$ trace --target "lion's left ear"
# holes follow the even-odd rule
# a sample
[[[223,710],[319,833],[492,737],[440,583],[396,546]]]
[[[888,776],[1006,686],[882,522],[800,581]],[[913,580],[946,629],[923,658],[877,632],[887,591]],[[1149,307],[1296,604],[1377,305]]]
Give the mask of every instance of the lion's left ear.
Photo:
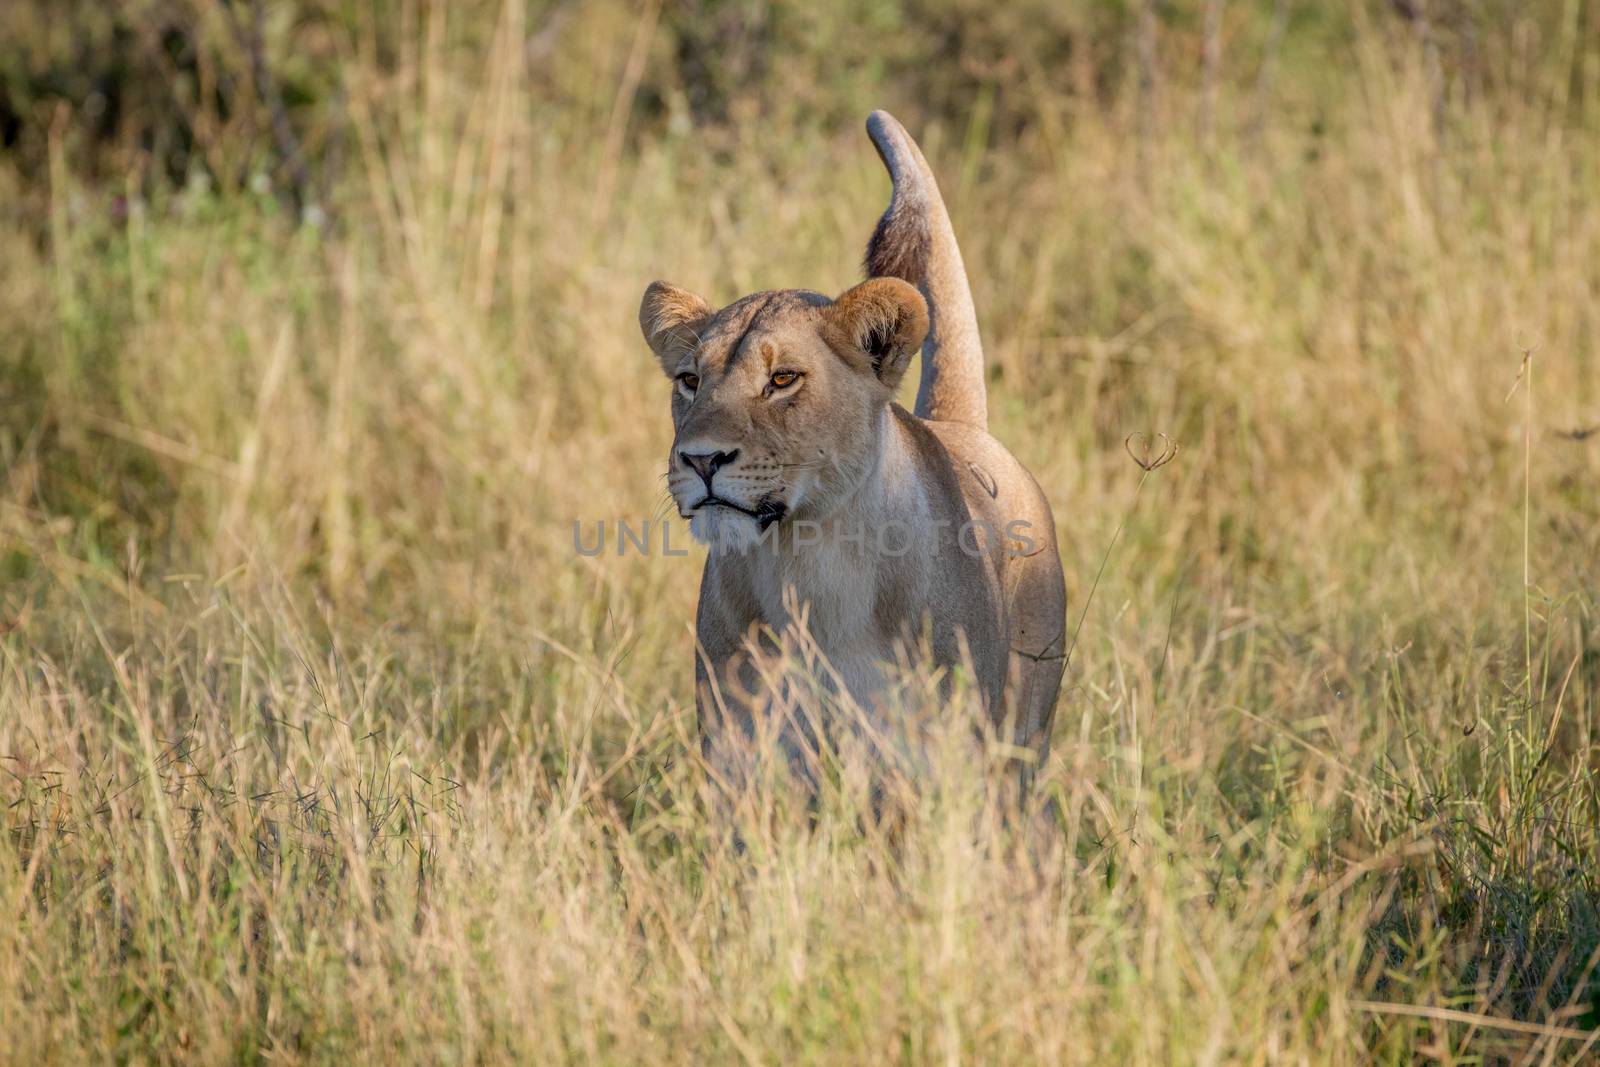
[[[646,289],[639,311],[639,320],[642,333],[668,376],[673,376],[684,354],[698,344],[700,332],[712,316],[712,308],[699,296],[661,281],[655,281]]]
[[[822,309],[825,339],[841,354],[862,359],[873,374],[891,390],[897,387],[928,332],[929,318],[926,301],[915,287],[897,278],[880,277],[867,280],[842,294],[834,303]]]

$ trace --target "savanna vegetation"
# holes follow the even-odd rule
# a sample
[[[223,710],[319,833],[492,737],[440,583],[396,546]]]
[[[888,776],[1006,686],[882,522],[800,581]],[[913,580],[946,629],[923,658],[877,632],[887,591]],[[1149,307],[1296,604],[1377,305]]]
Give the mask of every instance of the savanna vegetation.
[[[0,1061],[53,1062],[1580,1063],[1600,1050],[1600,6],[1590,0],[1057,0],[804,3],[787,0],[7,0],[0,21]],[[988,348],[992,424],[1054,500],[1075,634],[1037,821],[1007,817],[993,770],[1005,753],[970,745],[961,704],[934,711],[950,728],[891,826],[874,818],[862,758],[840,752],[814,808],[772,780],[730,813],[710,795],[694,742],[692,613],[702,551],[578,555],[572,525],[662,518],[669,392],[634,323],[642,287],[659,276],[725,301],[761,287],[847,288],[889,187],[860,124],[879,105],[906,120],[938,170],[968,262]],[[1142,437],[1182,446],[1170,464],[1141,470]]]

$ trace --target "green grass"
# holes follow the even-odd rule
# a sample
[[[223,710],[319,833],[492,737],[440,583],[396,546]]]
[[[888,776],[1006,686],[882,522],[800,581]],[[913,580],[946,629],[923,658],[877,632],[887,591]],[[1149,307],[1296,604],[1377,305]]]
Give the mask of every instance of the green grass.
[[[299,224],[260,103],[197,91],[207,63],[245,78],[245,57],[214,6],[181,4],[204,60],[127,95],[122,136],[99,135],[78,98],[32,97],[0,175],[0,1062],[570,1062],[1576,1063],[1596,1055],[1600,1022],[1600,433],[1600,220],[1600,60],[1593,3],[1564,2],[1416,30],[1384,6],[1292,6],[1275,45],[1271,4],[1227,4],[1220,71],[1201,65],[1204,5],[1161,5],[1151,69],[1138,61],[1138,7],[665,6],[655,23],[611,2],[548,11],[477,1],[371,12],[309,2],[267,22],[266,44],[315,174],[332,173],[323,226]],[[1050,828],[1006,818],[989,754],[970,750],[954,706],[894,827],[875,824],[861,754],[842,753],[813,812],[773,781],[736,812],[721,812],[695,756],[691,625],[701,557],[575,556],[571,524],[656,515],[670,430],[668,391],[633,322],[643,285],[661,276],[724,302],[761,287],[847,288],[888,188],[860,121],[877,104],[895,108],[924,142],[950,200],[989,346],[993,429],[1035,473],[1055,506],[1074,622],[1086,608],[1040,787],[1059,809]],[[38,69],[86,64],[32,4],[0,16]],[[1168,432],[1183,451],[1144,481],[1122,445],[1130,432]],[[43,85],[0,63],[0,85]]]

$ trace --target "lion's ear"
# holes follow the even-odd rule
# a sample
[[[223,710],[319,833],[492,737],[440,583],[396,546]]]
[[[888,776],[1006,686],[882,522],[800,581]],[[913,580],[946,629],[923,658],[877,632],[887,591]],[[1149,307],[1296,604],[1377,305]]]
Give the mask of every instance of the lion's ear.
[[[654,281],[645,291],[639,312],[639,320],[642,333],[668,376],[674,375],[684,354],[696,345],[701,331],[712,315],[711,307],[699,296],[660,281]]]
[[[873,374],[891,390],[896,388],[926,336],[930,324],[926,301],[915,287],[897,278],[881,277],[867,280],[842,294],[833,304],[823,309],[826,339],[840,352],[861,357]]]

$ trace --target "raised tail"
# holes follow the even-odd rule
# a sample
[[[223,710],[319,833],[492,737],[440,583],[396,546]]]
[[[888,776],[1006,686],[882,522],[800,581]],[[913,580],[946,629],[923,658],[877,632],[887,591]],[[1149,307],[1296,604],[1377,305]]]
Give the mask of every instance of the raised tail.
[[[929,305],[930,328],[922,350],[922,371],[914,413],[926,419],[956,421],[986,429],[987,417],[983,354],[973,302],[958,244],[934,176],[917,144],[893,115],[878,109],[867,118],[867,130],[891,177],[893,187],[890,203],[869,240],[865,263],[867,276],[895,276],[919,287]]]

